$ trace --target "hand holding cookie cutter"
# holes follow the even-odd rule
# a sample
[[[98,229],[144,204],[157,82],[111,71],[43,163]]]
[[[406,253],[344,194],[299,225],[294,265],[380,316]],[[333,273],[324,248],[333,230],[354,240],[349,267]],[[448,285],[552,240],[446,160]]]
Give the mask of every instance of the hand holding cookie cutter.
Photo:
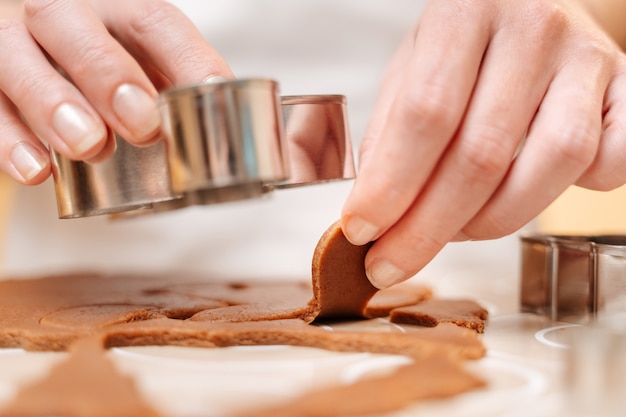
[[[98,164],[72,160],[52,151],[53,171],[59,218],[73,218],[106,214],[168,211],[196,204],[210,204],[251,198],[266,194],[276,189],[355,177],[355,171],[351,140],[347,126],[345,97],[339,95],[279,96],[277,82],[265,79],[248,79],[199,84],[165,91],[159,97],[163,126],[163,140],[149,147],[135,147],[116,136],[116,150],[110,158]]]

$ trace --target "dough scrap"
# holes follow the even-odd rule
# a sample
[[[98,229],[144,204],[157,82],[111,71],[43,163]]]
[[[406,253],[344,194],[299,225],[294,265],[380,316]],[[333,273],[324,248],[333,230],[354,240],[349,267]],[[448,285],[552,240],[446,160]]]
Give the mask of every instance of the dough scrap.
[[[488,311],[473,300],[457,299],[431,299],[417,305],[401,307],[393,309],[390,313],[390,321],[394,323],[403,324],[411,324],[430,327],[439,325],[441,323],[451,323],[461,327],[472,329],[480,333],[484,333],[485,321],[488,316]]]

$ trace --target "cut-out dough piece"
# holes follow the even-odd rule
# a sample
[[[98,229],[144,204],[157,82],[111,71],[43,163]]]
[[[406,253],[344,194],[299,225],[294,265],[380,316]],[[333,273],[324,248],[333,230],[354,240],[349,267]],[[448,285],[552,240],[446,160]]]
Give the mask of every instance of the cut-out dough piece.
[[[431,327],[439,325],[441,323],[451,323],[463,327],[475,330],[480,333],[484,332],[485,322],[488,316],[488,311],[472,300],[460,299],[432,299],[417,305],[393,309],[390,314],[390,321],[394,323],[403,324],[412,324]]]
[[[315,249],[312,264],[312,274],[313,298],[309,304],[310,312],[304,320],[308,321],[312,318],[319,320],[345,318],[361,318],[366,317],[366,307],[368,302],[378,290],[369,281],[365,273],[365,256],[371,245],[357,246],[351,244],[342,232],[340,222],[336,221],[322,236]]]
[[[119,373],[106,357],[102,339],[83,339],[71,347],[69,358],[54,367],[44,379],[21,389],[12,403],[0,413],[0,417],[39,417],[49,415],[57,415],[67,417],[161,417],[159,413],[143,401],[131,379]],[[332,386],[305,394],[293,401],[266,409],[257,409],[238,417],[259,416],[276,416],[304,417],[311,416],[343,417],[366,415],[397,410],[417,401],[448,397],[485,386],[482,380],[463,370],[460,362],[435,354],[426,358],[416,358],[413,363],[401,367],[383,376],[368,377],[347,385]]]
[[[100,339],[84,339],[72,346],[68,359],[55,366],[45,378],[21,389],[10,405],[0,411],[0,417],[33,417],[52,416],[75,417],[162,417],[152,407],[145,403],[131,378],[121,374],[106,357]]]
[[[308,393],[286,404],[242,414],[238,417],[312,417],[369,416],[401,409],[417,401],[450,397],[465,392],[483,387],[485,383],[480,379],[464,371],[459,364],[439,357],[421,359],[413,363],[399,368],[389,375],[365,379],[350,385],[334,386]]]

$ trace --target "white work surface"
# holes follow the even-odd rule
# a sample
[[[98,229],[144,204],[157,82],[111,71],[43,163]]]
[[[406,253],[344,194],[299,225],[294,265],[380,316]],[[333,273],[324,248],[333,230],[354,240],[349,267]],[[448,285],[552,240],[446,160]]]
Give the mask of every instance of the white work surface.
[[[487,388],[450,399],[420,403],[398,412],[392,416],[515,416],[538,417],[566,415],[562,393],[567,333],[576,327],[518,312],[519,241],[515,235],[497,241],[457,243],[448,246],[414,281],[431,285],[439,297],[469,297],[477,300],[490,311],[490,316],[486,330],[482,338],[488,350],[485,358],[468,364],[468,369],[484,377],[488,384]],[[333,383],[348,383],[372,371],[399,365],[408,361],[403,357],[362,353],[335,353],[317,349],[272,346],[268,347],[238,347],[217,349],[166,347],[116,348],[108,354],[124,373],[132,375],[148,401],[168,416],[220,416],[259,405],[286,401],[314,388]],[[20,385],[44,376],[50,367],[65,357],[64,353],[28,353],[21,350],[0,349],[0,408],[9,402]],[[322,193],[328,198],[342,199],[349,188],[349,182],[284,192],[277,196],[278,201],[269,204],[290,204],[306,195]],[[307,252],[303,259],[310,255],[315,242],[304,243],[296,241],[291,249],[292,253]],[[313,228],[329,223],[332,215],[327,212],[310,218]],[[400,329],[381,320],[374,320],[370,324],[392,332]],[[254,262],[263,262],[264,247],[259,246]],[[230,260],[232,271],[241,269],[236,256]],[[271,270],[274,259],[268,256],[266,268],[256,268]],[[211,216],[210,207],[205,214]],[[301,269],[308,270],[310,263]]]
[[[58,273],[70,268],[104,271],[159,271],[179,268],[228,278],[283,279],[307,279],[314,245],[325,228],[337,219],[350,183],[282,191],[269,201],[190,209],[159,217],[112,223],[103,218],[57,221],[51,183],[32,189],[21,188],[15,197],[15,209],[9,221],[1,276]],[[353,136],[356,144],[362,136],[373,106],[382,71],[404,33],[416,23],[423,1],[407,0],[391,2],[356,0],[338,2],[330,0],[285,1],[224,0],[207,2],[177,0],[215,47],[226,57],[238,76],[263,76],[280,80],[283,94],[346,94]],[[439,297],[470,297],[482,303],[491,313],[483,340],[488,350],[487,357],[467,365],[487,380],[488,388],[450,399],[419,404],[393,414],[397,416],[522,416],[526,417],[571,416],[562,395],[567,351],[565,341],[574,327],[518,312],[519,241],[516,236],[494,241],[451,244],[414,280],[431,285]],[[367,372],[404,363],[406,358],[362,353],[342,354],[313,349],[277,346],[216,349],[157,347],[114,349],[108,354],[123,372],[133,376],[146,399],[166,415],[175,416],[221,416],[249,407],[289,400],[311,389],[331,383],[347,383]],[[22,384],[42,378],[51,367],[66,356],[62,353],[27,353],[20,350],[0,350],[0,411]],[[371,324],[401,331],[378,320]]]

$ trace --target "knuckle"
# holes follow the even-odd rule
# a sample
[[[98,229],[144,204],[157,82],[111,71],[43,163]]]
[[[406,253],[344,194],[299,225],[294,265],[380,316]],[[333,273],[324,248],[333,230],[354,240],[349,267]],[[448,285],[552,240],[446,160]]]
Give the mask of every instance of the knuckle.
[[[604,192],[611,191],[625,184],[626,180],[614,174],[614,172],[608,171],[600,171],[596,172],[588,172],[576,182],[578,186],[592,190]]]
[[[408,228],[403,237],[402,236],[403,242],[406,242],[406,247],[412,249],[412,250],[421,254],[434,254],[440,251],[444,247],[447,242],[441,239],[436,238],[435,236],[443,236],[443,233],[426,234],[420,229]]]
[[[170,3],[158,0],[159,1],[148,1],[139,13],[135,14],[130,21],[130,29],[136,39],[140,39],[148,34],[162,32],[163,27],[179,27],[177,20],[181,18],[182,12]],[[171,37],[167,40],[170,53],[168,60],[175,74],[186,73],[189,68],[197,69],[201,72],[206,71],[207,65],[207,57],[203,54],[198,54],[197,44],[188,41],[187,37],[181,36],[176,37]]]
[[[4,40],[0,40],[0,44],[5,42],[4,37],[19,31],[22,31],[24,26],[21,22],[15,19],[3,18],[5,19],[0,19],[0,36]]]
[[[588,67],[587,71],[591,79],[602,79],[607,76],[608,72],[619,68],[619,60],[623,55],[620,53],[616,53],[615,45],[610,41],[604,38],[598,37],[592,37],[586,36],[577,43],[575,53],[572,59],[583,60]]]
[[[544,40],[562,34],[569,23],[570,19],[564,8],[552,2],[540,1],[530,1],[525,9],[523,18],[528,25],[527,28],[533,28],[527,32],[533,34],[539,39]]]
[[[420,94],[412,94],[408,92],[399,96],[400,104],[408,119],[435,129],[440,129],[448,128],[454,121],[454,115],[452,109],[448,104],[445,87],[441,86],[434,82],[430,82],[420,86]]]
[[[16,97],[20,97],[20,101],[29,102],[36,102],[41,103],[42,107],[45,107],[47,102],[54,96],[51,91],[51,86],[54,85],[54,78],[51,73],[43,70],[33,70],[23,76],[22,76],[15,80],[14,86],[12,88],[12,96]]]
[[[367,195],[371,206],[374,207],[383,202],[386,202],[393,206],[397,204],[406,205],[408,200],[411,198],[407,192],[402,187],[398,187],[398,184],[388,175],[382,175],[374,177],[370,177],[367,186]]]
[[[178,12],[175,6],[167,2],[159,0],[155,0],[151,1],[143,2],[142,8],[140,8],[140,12],[132,16],[129,24],[131,30],[135,32],[138,36],[154,31],[165,22],[172,19],[173,14]]]
[[[494,176],[501,174],[509,164],[512,158],[508,144],[510,140],[510,134],[506,128],[493,124],[487,124],[482,126],[473,134],[471,139],[461,139],[463,163],[465,174],[472,180],[489,180]]]
[[[548,154],[553,157],[554,162],[564,164],[570,166],[577,166],[588,167],[592,162],[596,154],[597,148],[598,138],[594,128],[588,121],[579,121],[578,123],[573,122],[566,126],[559,126],[558,130],[554,130],[547,133],[545,142]]]
[[[371,155],[375,140],[374,136],[369,135],[365,135],[362,140],[359,149],[358,159],[362,167],[369,155]]]
[[[176,51],[171,58],[171,62],[175,72],[179,74],[185,73],[192,69],[203,73],[208,69],[206,57],[197,53],[197,48],[193,45],[189,43],[183,43],[178,45],[177,46]]]
[[[60,6],[61,1],[57,0],[25,0],[23,9],[25,19],[28,20],[38,17],[38,16],[50,14],[55,8]]]
[[[607,36],[592,34],[585,27],[572,18],[567,6],[560,5],[539,0],[530,2],[523,17],[526,24],[522,27],[530,45],[535,48],[545,49],[549,42],[556,44],[553,40],[568,38],[575,41],[574,55],[584,58],[586,62],[596,63],[599,67],[610,65],[616,55],[614,42]]]
[[[476,218],[469,223],[460,231],[469,238],[475,240],[485,240],[501,238],[514,232],[523,226],[523,223],[518,221],[508,213],[501,213],[499,214],[489,211],[481,213],[480,218]]]
[[[17,113],[13,111],[14,109],[13,104],[9,102],[8,98],[1,93],[0,94],[0,132],[6,133],[10,127],[16,124],[20,123]],[[0,149],[6,144],[6,140],[4,140],[0,135]]]
[[[611,161],[607,160],[595,160],[584,173],[576,182],[576,185],[592,190],[599,191],[610,191],[623,185],[626,183],[626,157],[621,157],[616,160]]]
[[[615,61],[615,65],[614,70],[615,71],[613,83],[617,84],[617,79],[622,78],[626,78],[626,54],[621,53],[616,57]]]
[[[441,7],[435,8],[435,12],[443,14],[443,17],[451,21],[458,21],[458,19],[464,19],[471,15],[476,13],[479,8],[486,2],[476,2],[472,0],[459,0],[452,2],[446,2],[445,6]]]
[[[27,36],[27,30],[25,26],[20,20],[6,18],[4,19],[0,19],[0,48],[5,56],[10,50],[19,48],[21,45],[19,44],[24,37]]]
[[[591,37],[586,44],[581,44],[581,47],[587,46],[583,49],[586,54],[587,59],[597,63],[601,66],[606,66],[610,64],[616,66],[618,61],[618,57],[622,57],[624,55],[614,53],[615,49],[614,45],[610,42],[606,42],[604,38],[595,38]]]
[[[94,68],[97,68],[97,73],[104,74],[116,74],[119,70],[117,60],[111,58],[119,55],[115,44],[94,34],[85,36],[80,44],[75,46],[71,67],[68,71],[73,78],[79,79],[91,77],[94,73]]]

